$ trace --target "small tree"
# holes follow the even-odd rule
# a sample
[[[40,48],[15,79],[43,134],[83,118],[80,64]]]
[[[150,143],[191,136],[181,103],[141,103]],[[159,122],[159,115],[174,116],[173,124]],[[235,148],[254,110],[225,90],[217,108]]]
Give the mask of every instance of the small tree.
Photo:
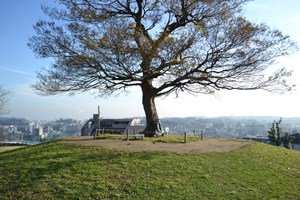
[[[9,111],[6,107],[7,104],[9,100],[9,97],[11,93],[10,91],[3,88],[4,87],[0,85],[0,115],[6,114],[10,112]]]
[[[280,146],[281,144],[281,139],[282,129],[280,125],[282,120],[282,118],[280,118],[280,120],[278,122],[276,121],[273,122],[271,127],[269,131],[268,132],[269,135],[268,136],[269,141],[273,144],[277,146]]]
[[[273,144],[277,146],[280,146],[282,143],[283,140],[283,146],[288,149],[292,149],[292,147],[291,143],[295,138],[296,137],[292,136],[287,132],[285,132],[283,138],[282,135],[282,130],[281,126],[282,118],[280,118],[280,119],[278,122],[276,121],[273,122],[271,127],[269,131],[268,132],[269,136],[268,134],[269,141]]]
[[[291,142],[296,138],[293,136],[289,135],[288,131],[287,133],[286,131],[285,134],[283,138],[283,143],[284,147],[288,149],[292,149],[292,145]]]

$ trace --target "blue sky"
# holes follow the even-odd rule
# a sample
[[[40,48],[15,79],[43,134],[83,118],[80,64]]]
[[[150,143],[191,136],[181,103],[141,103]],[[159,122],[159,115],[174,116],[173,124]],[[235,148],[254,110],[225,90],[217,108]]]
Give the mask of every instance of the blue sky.
[[[8,106],[11,112],[3,116],[12,117],[23,117],[29,119],[44,119],[48,120],[57,119],[63,117],[69,117],[79,119],[86,119],[91,117],[93,113],[97,113],[97,106],[100,105],[103,117],[110,118],[145,116],[141,102],[141,93],[139,88],[135,88],[128,94],[124,94],[107,98],[97,98],[89,94],[82,94],[70,97],[65,95],[45,97],[37,95],[29,86],[36,82],[35,72],[49,64],[49,60],[37,59],[32,52],[27,46],[28,38],[34,34],[32,26],[38,19],[45,18],[40,8],[41,4],[52,5],[56,5],[54,1],[38,0],[2,0],[0,9],[0,84],[13,91],[10,101]],[[156,100],[159,116],[164,117],[205,116],[244,115],[268,115],[285,117],[300,116],[300,108],[299,104],[300,100],[300,52],[294,54],[280,60],[280,66],[284,66],[289,69],[294,70],[294,74],[290,81],[298,85],[296,91],[283,95],[273,94],[261,91],[253,91],[249,92],[241,91],[223,91],[219,93],[217,97],[204,95],[194,96],[183,93],[179,98],[169,97]],[[280,30],[285,34],[291,35],[289,36],[300,45],[300,0],[256,0],[247,4],[244,11],[245,15],[251,20],[257,23],[265,23],[272,27]]]

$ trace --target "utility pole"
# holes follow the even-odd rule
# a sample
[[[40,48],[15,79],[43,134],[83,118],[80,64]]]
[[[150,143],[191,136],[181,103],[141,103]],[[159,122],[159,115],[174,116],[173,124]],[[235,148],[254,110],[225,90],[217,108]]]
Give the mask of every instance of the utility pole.
[[[101,128],[100,123],[101,119],[100,112],[100,106],[98,106],[98,129],[100,134],[101,132]]]
[[[94,132],[94,139],[96,139],[96,135],[98,132],[99,131],[100,133],[100,118],[101,120],[100,115],[100,107],[98,104],[98,127],[96,127],[96,130]]]

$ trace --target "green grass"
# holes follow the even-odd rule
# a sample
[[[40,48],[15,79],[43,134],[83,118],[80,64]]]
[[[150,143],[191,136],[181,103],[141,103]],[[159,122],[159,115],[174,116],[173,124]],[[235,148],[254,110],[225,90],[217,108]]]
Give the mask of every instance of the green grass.
[[[300,199],[300,152],[257,143],[248,146],[234,152],[198,154],[114,151],[93,147],[66,144],[61,141],[57,141],[0,153],[0,199],[252,199]]]

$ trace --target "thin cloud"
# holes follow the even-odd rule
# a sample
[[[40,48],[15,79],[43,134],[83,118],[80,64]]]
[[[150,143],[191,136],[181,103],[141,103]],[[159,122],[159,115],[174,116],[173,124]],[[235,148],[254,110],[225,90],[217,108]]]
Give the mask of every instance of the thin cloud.
[[[19,74],[31,76],[35,76],[35,74],[33,73],[28,72],[16,69],[5,67],[0,66],[0,70],[4,70],[5,71],[14,73]]]
[[[256,3],[257,2],[250,2],[247,4],[248,8],[255,9],[267,10],[271,10],[273,8],[269,5]]]

